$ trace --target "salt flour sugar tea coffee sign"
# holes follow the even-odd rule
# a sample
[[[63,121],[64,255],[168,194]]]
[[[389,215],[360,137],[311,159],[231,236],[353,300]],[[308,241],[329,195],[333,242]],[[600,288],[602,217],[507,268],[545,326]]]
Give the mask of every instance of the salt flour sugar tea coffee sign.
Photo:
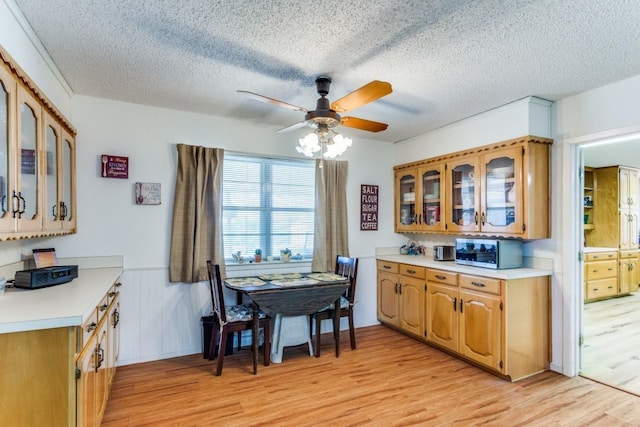
[[[360,229],[363,230],[372,230],[370,231],[378,230],[378,185],[361,185],[361,215],[360,220],[361,224]]]
[[[101,176],[107,178],[117,178],[128,179],[128,157],[112,155],[107,155],[103,154],[101,157]]]

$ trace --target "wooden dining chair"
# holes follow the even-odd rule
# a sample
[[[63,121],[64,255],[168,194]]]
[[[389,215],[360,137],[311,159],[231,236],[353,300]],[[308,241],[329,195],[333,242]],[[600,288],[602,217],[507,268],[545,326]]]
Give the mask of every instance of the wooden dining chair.
[[[207,260],[207,266],[210,290],[213,307],[213,324],[209,346],[209,360],[213,360],[215,354],[216,344],[218,347],[218,358],[215,376],[220,376],[222,372],[227,339],[230,335],[233,340],[233,333],[248,330],[253,330],[253,322],[252,307],[245,305],[226,305],[224,299],[224,294],[219,265]],[[264,340],[263,351],[264,365],[269,367],[270,343],[270,317],[260,311],[258,327],[264,329]],[[259,338],[252,335],[252,342]]]
[[[354,322],[354,309],[358,263],[358,259],[338,255],[336,258],[335,273],[349,278],[350,282],[349,286],[340,299],[340,309],[339,318],[348,317],[351,349],[356,350],[356,342]],[[321,335],[321,324],[322,320],[333,319],[335,307],[335,305],[331,304],[319,311],[310,315],[310,336],[312,333],[312,329],[315,322],[315,356],[320,357]],[[341,331],[333,329],[334,341]],[[336,355],[340,350],[336,348]]]

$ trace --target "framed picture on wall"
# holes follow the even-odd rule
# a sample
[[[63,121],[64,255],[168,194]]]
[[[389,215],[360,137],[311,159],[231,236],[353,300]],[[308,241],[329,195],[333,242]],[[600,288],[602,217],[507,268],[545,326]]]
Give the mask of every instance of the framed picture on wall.
[[[141,205],[161,205],[161,183],[146,183],[136,182],[135,185],[135,198],[136,204]]]

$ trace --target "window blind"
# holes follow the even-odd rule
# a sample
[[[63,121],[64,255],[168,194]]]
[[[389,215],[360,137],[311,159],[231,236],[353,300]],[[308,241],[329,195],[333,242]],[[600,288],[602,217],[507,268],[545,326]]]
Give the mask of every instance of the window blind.
[[[232,255],[240,251],[243,257],[251,257],[257,249],[261,249],[263,257],[272,256],[277,260],[280,255],[280,251],[287,248],[291,250],[293,258],[311,259],[313,244],[315,194],[315,164],[314,160],[278,159],[233,153],[225,153],[223,172],[223,229],[225,258],[231,261]]]

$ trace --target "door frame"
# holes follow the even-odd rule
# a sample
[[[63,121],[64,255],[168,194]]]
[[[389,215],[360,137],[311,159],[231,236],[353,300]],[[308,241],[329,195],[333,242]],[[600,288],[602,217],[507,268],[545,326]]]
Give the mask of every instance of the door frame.
[[[562,270],[565,278],[562,282],[561,292],[566,302],[563,306],[562,313],[562,374],[572,377],[578,375],[581,367],[581,349],[579,343],[579,338],[583,330],[583,316],[584,298],[582,253],[583,249],[583,221],[575,221],[582,216],[582,179],[581,175],[582,159],[582,148],[594,145],[627,141],[633,139],[640,139],[640,126],[625,127],[562,140],[562,165],[561,176],[562,188],[569,189],[574,196],[562,198],[562,212],[567,213],[561,216],[561,236]]]

